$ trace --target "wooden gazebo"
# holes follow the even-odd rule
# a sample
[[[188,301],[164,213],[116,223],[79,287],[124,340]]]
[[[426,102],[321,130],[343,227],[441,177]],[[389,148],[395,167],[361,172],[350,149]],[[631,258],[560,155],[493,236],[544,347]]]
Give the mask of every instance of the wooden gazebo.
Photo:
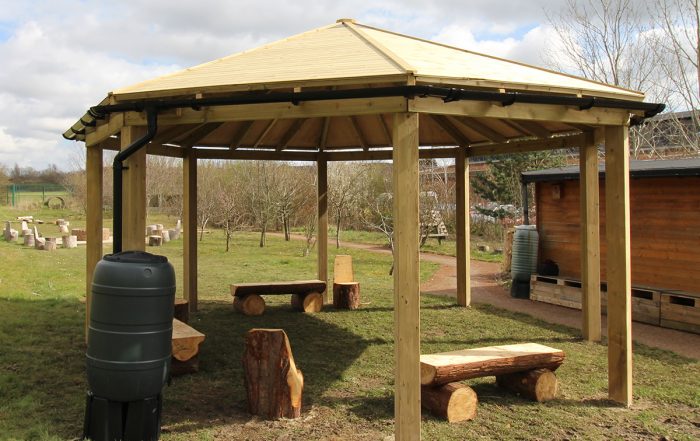
[[[103,150],[131,150],[123,171],[123,249],[143,249],[146,217],[146,154],[183,158],[184,178],[184,295],[193,310],[197,309],[197,262],[196,219],[197,159],[316,161],[318,168],[318,279],[327,280],[327,161],[394,160],[393,178],[395,233],[395,422],[396,440],[420,439],[420,369],[418,209],[419,189],[418,158],[455,158],[457,182],[457,303],[470,305],[468,157],[551,149],[579,147],[582,173],[582,273],[584,296],[584,337],[592,342],[601,340],[597,152],[599,143],[605,142],[606,166],[609,398],[629,406],[632,400],[628,162],[628,129],[631,121],[658,113],[664,106],[643,102],[644,94],[362,25],[346,18],[335,23],[254,49],[111,92],[98,106],[93,107],[63,136],[86,143],[88,191],[87,306],[93,269],[102,256],[102,223]]]

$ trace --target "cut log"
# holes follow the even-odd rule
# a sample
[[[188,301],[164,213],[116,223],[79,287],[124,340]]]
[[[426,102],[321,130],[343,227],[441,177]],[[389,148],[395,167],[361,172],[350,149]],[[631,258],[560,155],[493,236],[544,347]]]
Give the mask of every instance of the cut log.
[[[239,296],[235,296],[233,301],[233,305],[235,310],[244,314],[248,316],[258,316],[263,314],[265,309],[265,303],[264,299],[260,296],[255,294],[251,294],[243,297]]]
[[[231,285],[231,294],[234,296],[245,296],[249,294],[305,294],[311,292],[324,292],[326,288],[326,283],[320,280],[304,280],[300,281],[268,282],[240,283]]]
[[[74,229],[71,229],[71,235],[73,235],[77,236],[77,240],[80,241],[86,241],[87,239],[87,233],[85,229],[76,228],[72,228]]]
[[[69,231],[68,226],[66,225],[59,225],[59,233],[61,233],[63,235],[68,235]]]
[[[186,361],[197,355],[199,351],[199,345],[205,340],[205,335],[193,328],[177,319],[173,319],[172,350],[172,358],[181,361]]]
[[[291,418],[298,418],[301,414],[303,379],[301,371],[296,368],[289,341],[285,332],[280,329],[252,329],[246,334],[243,361],[245,383],[249,413],[268,419]]]
[[[352,310],[360,308],[360,289],[359,282],[345,282],[341,283],[333,283],[333,304],[336,309],[350,309]]]
[[[162,236],[158,235],[150,235],[152,236],[148,236],[148,245],[151,246],[161,246],[162,244]]]
[[[542,402],[551,400],[555,398],[558,390],[558,381],[555,374],[549,369],[542,368],[523,372],[501,375],[496,377],[498,386],[509,390],[534,401]]]
[[[169,242],[170,240],[169,230],[163,230],[162,232],[161,230],[161,235],[163,243]]]
[[[43,249],[47,251],[55,251],[57,248],[57,239],[55,238],[46,238],[45,241],[44,247]]]
[[[495,375],[500,375],[542,368],[546,368],[554,371],[563,363],[565,356],[563,351],[534,343],[496,346],[425,355],[421,355],[421,385],[428,385],[444,384],[467,379]]]
[[[473,419],[476,415],[478,399],[474,390],[470,387],[460,383],[449,383],[441,386],[422,386],[421,391],[421,404],[432,413],[436,416],[445,419],[449,422],[459,422]]]
[[[318,292],[312,292],[304,295],[300,294],[293,294],[291,300],[291,304],[293,309],[299,311],[309,313],[316,313],[321,311],[323,306],[323,295]]]
[[[35,242],[34,233],[30,231],[30,232],[25,234],[24,237],[24,245],[27,246],[33,247],[35,246]]]
[[[102,238],[103,242],[109,240],[111,236],[110,229],[108,228],[103,228],[102,231]]]
[[[62,242],[63,248],[76,248],[77,246],[77,236],[69,235],[65,235],[67,236],[62,236]]]
[[[184,323],[189,323],[189,302],[185,299],[180,298],[176,298],[174,304],[174,317]]]

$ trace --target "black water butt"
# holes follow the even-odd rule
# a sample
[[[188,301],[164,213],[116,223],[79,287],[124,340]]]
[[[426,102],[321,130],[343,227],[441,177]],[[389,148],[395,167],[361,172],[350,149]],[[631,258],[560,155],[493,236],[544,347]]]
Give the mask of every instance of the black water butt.
[[[96,266],[93,277],[87,354],[87,373],[90,390],[87,395],[84,436],[94,441],[154,441],[159,439],[162,403],[161,393],[169,377],[175,286],[175,272],[166,257],[139,251],[127,251],[105,256]]]

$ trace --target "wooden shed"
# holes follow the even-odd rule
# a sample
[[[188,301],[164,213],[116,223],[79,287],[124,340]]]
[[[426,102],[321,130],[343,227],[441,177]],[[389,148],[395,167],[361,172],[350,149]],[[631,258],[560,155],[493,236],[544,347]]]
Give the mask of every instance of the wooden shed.
[[[327,224],[327,161],[393,159],[395,262],[394,280],[395,394],[395,429],[397,441],[420,439],[420,312],[418,232],[419,158],[454,158],[456,162],[457,200],[457,301],[463,307],[470,304],[468,187],[469,156],[579,147],[584,166],[597,170],[597,138],[604,139],[608,162],[606,191],[615,196],[609,206],[608,242],[609,291],[609,392],[611,399],[629,405],[632,400],[629,263],[628,132],[629,122],[657,114],[664,106],[645,102],[642,93],[517,63],[356,23],[353,19],[340,19],[335,23],[244,52],[110,92],[102,102],[88,110],[63,136],[86,144],[88,189],[87,306],[92,272],[101,255],[103,150],[120,150],[114,164],[116,189],[123,192],[123,201],[115,197],[115,249],[143,249],[146,214],[146,154],[183,158],[184,296],[195,311],[197,307],[197,252],[196,229],[197,159],[248,159],[316,162],[318,173],[318,279],[328,279]],[[587,179],[582,224],[587,227],[584,280],[591,288],[586,295],[599,303],[597,250],[599,243],[597,215],[598,179]],[[600,313],[586,315],[587,339],[600,340]]]
[[[700,170],[700,159],[630,161],[631,284],[641,293],[646,291],[654,302],[683,302],[675,297],[700,298]],[[540,263],[550,259],[558,265],[560,278],[575,281],[581,279],[581,235],[580,216],[581,208],[579,167],[574,166],[522,173],[523,184],[534,183],[535,189],[536,224],[540,240],[538,258]],[[602,283],[607,280],[606,266],[607,248],[601,243],[600,254]],[[601,191],[600,226],[605,230],[606,218],[605,194]],[[604,165],[600,166],[598,176],[602,186],[605,182]],[[664,292],[673,297],[666,300]]]

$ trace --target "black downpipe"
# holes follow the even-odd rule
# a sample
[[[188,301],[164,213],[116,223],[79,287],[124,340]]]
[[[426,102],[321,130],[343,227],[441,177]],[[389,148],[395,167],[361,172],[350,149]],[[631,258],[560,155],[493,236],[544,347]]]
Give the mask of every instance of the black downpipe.
[[[147,120],[147,133],[140,138],[132,142],[127,148],[123,150],[115,156],[113,163],[113,227],[114,231],[113,236],[113,253],[118,253],[122,251],[122,225],[123,221],[122,204],[123,200],[122,189],[123,177],[122,173],[125,168],[123,162],[153,139],[157,131],[157,118],[158,112],[156,106],[149,106],[145,108]]]

